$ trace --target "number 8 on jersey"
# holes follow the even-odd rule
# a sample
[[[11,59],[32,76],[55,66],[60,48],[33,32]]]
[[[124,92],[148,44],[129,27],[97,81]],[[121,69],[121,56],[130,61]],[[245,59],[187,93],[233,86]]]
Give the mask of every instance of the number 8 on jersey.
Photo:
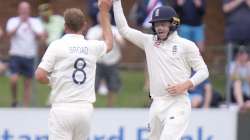
[[[73,72],[72,76],[74,83],[80,85],[84,83],[86,79],[86,72],[84,70],[85,66],[86,68],[86,63],[84,59],[83,58],[79,58],[75,61],[74,66],[75,70]]]

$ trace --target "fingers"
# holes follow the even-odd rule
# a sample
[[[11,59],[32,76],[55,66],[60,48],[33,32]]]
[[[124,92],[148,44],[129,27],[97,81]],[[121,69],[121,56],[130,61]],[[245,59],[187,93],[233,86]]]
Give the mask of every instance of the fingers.
[[[177,95],[177,90],[175,85],[168,85],[166,90],[167,90],[168,93],[173,96],[176,95]]]
[[[179,95],[184,93],[184,92],[181,87],[182,86],[177,84],[175,85],[168,85],[166,89],[169,95],[174,96]]]
[[[112,4],[112,0],[98,0],[98,6],[100,10],[109,11],[111,8]]]

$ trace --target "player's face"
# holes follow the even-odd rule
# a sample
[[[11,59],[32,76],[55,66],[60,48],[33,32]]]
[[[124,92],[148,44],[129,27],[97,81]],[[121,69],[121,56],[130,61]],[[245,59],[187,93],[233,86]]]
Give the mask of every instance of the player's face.
[[[167,21],[159,21],[154,23],[155,30],[157,35],[160,40],[165,40],[167,39],[170,28],[171,23]]]

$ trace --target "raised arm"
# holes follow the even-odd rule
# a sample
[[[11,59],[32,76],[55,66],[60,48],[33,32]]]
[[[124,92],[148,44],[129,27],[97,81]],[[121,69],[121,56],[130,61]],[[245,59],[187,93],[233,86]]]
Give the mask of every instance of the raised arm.
[[[115,21],[118,29],[121,35],[128,40],[137,46],[143,49],[144,49],[144,44],[148,37],[148,35],[141,32],[137,30],[130,28],[127,23],[126,19],[124,15],[121,3],[121,0],[113,0],[113,6]]]
[[[110,11],[111,5],[112,5],[110,1],[106,0],[99,0],[98,5],[100,12],[100,24],[102,28],[103,38],[107,46],[107,52],[111,51],[113,47],[113,37],[111,27],[109,13],[109,9]]]

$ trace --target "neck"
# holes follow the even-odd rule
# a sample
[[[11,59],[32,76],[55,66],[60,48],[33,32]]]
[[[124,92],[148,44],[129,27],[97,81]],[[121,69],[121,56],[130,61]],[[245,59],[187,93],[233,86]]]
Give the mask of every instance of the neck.
[[[70,30],[66,30],[65,33],[68,34],[77,34],[82,35],[82,31],[76,31],[78,32]]]

